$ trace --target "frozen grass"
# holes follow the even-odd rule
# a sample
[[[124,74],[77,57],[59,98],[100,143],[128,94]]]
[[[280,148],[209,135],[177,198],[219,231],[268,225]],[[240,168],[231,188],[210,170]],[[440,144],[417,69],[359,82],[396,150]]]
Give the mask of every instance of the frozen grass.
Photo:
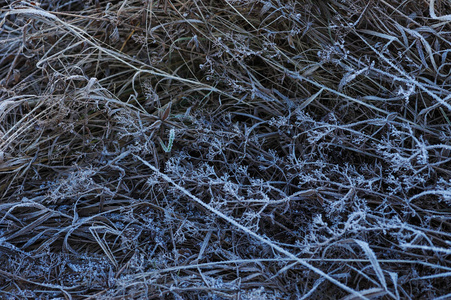
[[[451,19],[448,1],[367,1],[351,0],[309,1],[246,0],[194,1],[73,1],[48,0],[38,5],[29,1],[2,1],[0,37],[0,295],[1,299],[159,299],[446,299],[451,297],[451,156]]]

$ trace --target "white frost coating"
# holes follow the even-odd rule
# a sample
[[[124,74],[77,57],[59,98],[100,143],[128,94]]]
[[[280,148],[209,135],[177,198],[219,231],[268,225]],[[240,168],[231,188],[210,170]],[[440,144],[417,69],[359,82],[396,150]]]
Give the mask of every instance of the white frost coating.
[[[446,15],[442,16],[436,16],[434,6],[435,0],[430,0],[429,5],[429,12],[432,19],[443,21],[451,21],[451,14]]]
[[[269,239],[262,236],[250,230],[233,219],[206,203],[205,203],[191,193],[183,187],[174,182],[170,177],[160,171],[152,165],[138,156],[133,154],[133,156],[139,160],[157,174],[169,183],[170,183],[184,194],[211,212],[225,220],[245,233],[282,254],[296,261],[300,264],[326,279],[332,283],[360,299],[368,299],[367,297],[355,290],[345,285],[339,281],[315,267],[306,262],[305,260],[300,258],[276,244]]]
[[[19,14],[32,14],[40,16],[44,18],[48,18],[52,19],[56,21],[60,21],[61,22],[56,16],[52,14],[42,10],[33,9],[29,8],[31,9],[15,9],[8,11],[2,21],[0,21],[0,26],[1,28],[4,24],[8,15]]]

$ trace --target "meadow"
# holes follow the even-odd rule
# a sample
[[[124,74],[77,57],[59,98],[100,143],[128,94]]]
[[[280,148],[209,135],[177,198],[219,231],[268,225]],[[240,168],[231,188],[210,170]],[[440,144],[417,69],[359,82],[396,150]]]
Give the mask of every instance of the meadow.
[[[451,2],[443,0],[402,1],[394,0],[123,0],[119,1],[77,0],[0,1],[0,299],[12,299],[444,299],[451,299],[451,13]]]

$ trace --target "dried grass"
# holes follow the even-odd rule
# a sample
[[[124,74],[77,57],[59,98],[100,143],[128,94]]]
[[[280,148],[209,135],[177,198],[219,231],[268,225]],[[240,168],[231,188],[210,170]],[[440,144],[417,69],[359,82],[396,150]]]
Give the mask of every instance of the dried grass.
[[[201,1],[49,1],[39,4],[29,1],[8,1],[0,11],[0,297],[6,299],[355,299],[446,299],[450,297],[451,131],[450,3],[443,1],[279,1],[241,0]]]

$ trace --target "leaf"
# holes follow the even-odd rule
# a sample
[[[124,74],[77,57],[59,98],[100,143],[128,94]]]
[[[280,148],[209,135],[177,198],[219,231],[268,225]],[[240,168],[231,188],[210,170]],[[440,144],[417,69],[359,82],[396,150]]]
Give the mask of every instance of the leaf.
[[[320,88],[322,89],[307,99],[302,103],[300,104],[296,110],[299,110],[297,111],[304,109],[306,107],[313,101],[323,92],[324,88]]]
[[[170,102],[167,106],[166,110],[164,112],[161,116],[161,120],[164,121],[168,118],[171,110],[172,104],[172,102]]]
[[[363,241],[357,240],[354,241],[363,249],[365,253],[368,257],[377,276],[379,280],[379,281],[385,290],[385,291],[389,291],[388,290],[385,278],[382,270],[378,261],[377,260],[376,256],[367,243]]]
[[[359,299],[359,300],[363,298],[364,300],[365,298],[368,299],[379,298],[388,293],[381,288],[370,288],[370,289],[359,291],[360,296],[353,295],[345,296],[347,297],[340,299],[343,300],[355,300]]]
[[[168,145],[169,146],[165,146],[163,142],[160,138],[158,138],[161,146],[163,150],[167,153],[171,151],[172,147],[175,137],[175,131],[172,127],[170,130]]]

